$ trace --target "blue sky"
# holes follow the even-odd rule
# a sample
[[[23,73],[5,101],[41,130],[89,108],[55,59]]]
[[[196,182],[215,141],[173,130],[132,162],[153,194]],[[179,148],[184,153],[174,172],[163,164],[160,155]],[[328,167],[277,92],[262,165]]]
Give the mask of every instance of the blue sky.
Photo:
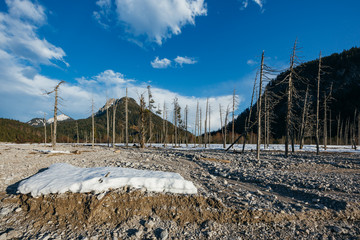
[[[292,45],[297,37],[301,48],[300,56],[303,61],[317,59],[320,49],[326,56],[360,44],[360,2],[355,0],[344,1],[326,0],[246,0],[101,0],[97,1],[83,0],[44,1],[16,0],[0,0],[0,7],[0,117],[16,119],[23,121],[40,116],[45,112],[50,117],[52,113],[53,97],[41,95],[46,90],[53,88],[59,80],[64,80],[68,83],[61,88],[62,99],[61,111],[75,119],[88,117],[90,113],[91,98],[94,98],[96,106],[101,108],[107,96],[117,98],[124,96],[125,87],[129,87],[129,94],[136,99],[145,91],[147,85],[151,84],[156,105],[166,101],[170,116],[172,99],[177,96],[182,106],[189,105],[191,114],[194,110],[198,100],[205,109],[205,101],[209,96],[212,107],[212,128],[216,129],[219,125],[218,103],[224,108],[231,102],[231,94],[235,87],[239,100],[238,113],[249,106],[253,80],[261,52],[265,49],[266,63],[274,68],[283,69],[287,66]]]

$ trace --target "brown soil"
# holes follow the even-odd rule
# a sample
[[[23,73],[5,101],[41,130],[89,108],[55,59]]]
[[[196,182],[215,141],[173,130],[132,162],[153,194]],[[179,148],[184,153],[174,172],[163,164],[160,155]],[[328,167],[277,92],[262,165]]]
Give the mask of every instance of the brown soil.
[[[22,208],[26,217],[18,220],[26,223],[33,222],[33,228],[40,230],[45,225],[51,230],[65,229],[69,226],[90,231],[96,226],[101,226],[106,224],[109,228],[114,228],[118,225],[127,221],[135,216],[139,216],[146,219],[153,216],[157,216],[163,220],[169,220],[177,222],[181,226],[190,223],[201,224],[208,221],[215,221],[220,224],[229,223],[245,224],[264,223],[272,223],[302,221],[311,222],[328,220],[337,221],[349,220],[357,222],[360,221],[360,209],[356,206],[349,206],[345,211],[321,210],[316,210],[304,212],[297,212],[296,214],[278,213],[272,213],[272,211],[244,209],[240,210],[226,207],[218,200],[214,198],[208,198],[195,195],[190,196],[163,194],[148,194],[138,190],[138,191],[127,192],[111,191],[102,195],[73,193],[48,195],[35,198],[28,195],[18,195],[10,198],[2,196],[1,202],[5,204],[15,204]]]

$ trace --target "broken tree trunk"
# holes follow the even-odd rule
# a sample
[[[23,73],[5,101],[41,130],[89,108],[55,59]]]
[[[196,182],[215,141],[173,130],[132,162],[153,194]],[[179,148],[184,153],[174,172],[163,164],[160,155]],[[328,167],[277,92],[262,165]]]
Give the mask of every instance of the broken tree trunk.
[[[320,96],[320,88],[321,70],[321,53],[320,51],[319,58],[318,70],[317,85],[317,92],[316,115],[316,131],[315,135],[316,139],[316,154],[319,155],[319,114]]]
[[[260,158],[260,152],[261,134],[261,113],[262,91],[263,70],[264,68],[264,52],[263,50],[261,61],[260,71],[259,86],[259,96],[257,104],[258,104],[258,112],[257,116],[258,122],[257,143],[257,160],[261,159]]]

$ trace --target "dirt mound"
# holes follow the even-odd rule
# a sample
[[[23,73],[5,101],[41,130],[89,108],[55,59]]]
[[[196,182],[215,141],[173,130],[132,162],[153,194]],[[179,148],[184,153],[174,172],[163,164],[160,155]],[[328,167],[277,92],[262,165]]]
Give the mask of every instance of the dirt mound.
[[[154,193],[149,194],[138,190],[129,192],[121,191],[112,191],[96,195],[91,193],[83,194],[78,193],[56,194],[48,195],[35,198],[28,195],[18,195],[16,200],[25,213],[24,223],[32,222],[33,227],[39,229],[46,225],[50,228],[61,229],[71,226],[76,229],[92,229],[97,226],[105,225],[110,228],[114,228],[118,225],[127,221],[135,216],[139,216],[145,218],[156,216],[163,220],[167,220],[174,221],[181,226],[190,223],[202,224],[208,221],[213,221],[219,223],[238,223],[236,224],[264,222],[263,223],[290,221],[306,221],[308,222],[329,219],[336,220],[353,218],[351,219],[359,222],[360,216],[360,211],[357,209],[348,209],[344,211],[338,212],[330,210],[315,210],[307,212],[299,212],[295,214],[277,213],[268,210],[236,209],[229,208],[225,206],[217,199],[193,195],[181,195]]]

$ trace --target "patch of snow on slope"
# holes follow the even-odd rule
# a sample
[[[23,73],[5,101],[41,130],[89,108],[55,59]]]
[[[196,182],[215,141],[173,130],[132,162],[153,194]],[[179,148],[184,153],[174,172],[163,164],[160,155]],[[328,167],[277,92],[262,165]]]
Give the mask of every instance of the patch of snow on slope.
[[[197,189],[191,181],[186,181],[179,173],[131,169],[132,168],[109,167],[85,168],[76,167],[72,165],[64,163],[58,163],[52,165],[46,170],[35,175],[19,183],[18,192],[25,194],[31,193],[34,197],[44,194],[56,193],[75,192],[85,193],[86,192],[101,192],[110,189],[120,188],[125,186],[129,186],[140,189],[145,187],[148,191],[161,192],[165,192],[187,194],[197,194]]]
[[[57,117],[57,121],[63,121],[69,119],[70,119],[70,117],[64,114],[59,115]],[[47,120],[48,125],[49,124],[54,122],[54,118],[51,118]]]

